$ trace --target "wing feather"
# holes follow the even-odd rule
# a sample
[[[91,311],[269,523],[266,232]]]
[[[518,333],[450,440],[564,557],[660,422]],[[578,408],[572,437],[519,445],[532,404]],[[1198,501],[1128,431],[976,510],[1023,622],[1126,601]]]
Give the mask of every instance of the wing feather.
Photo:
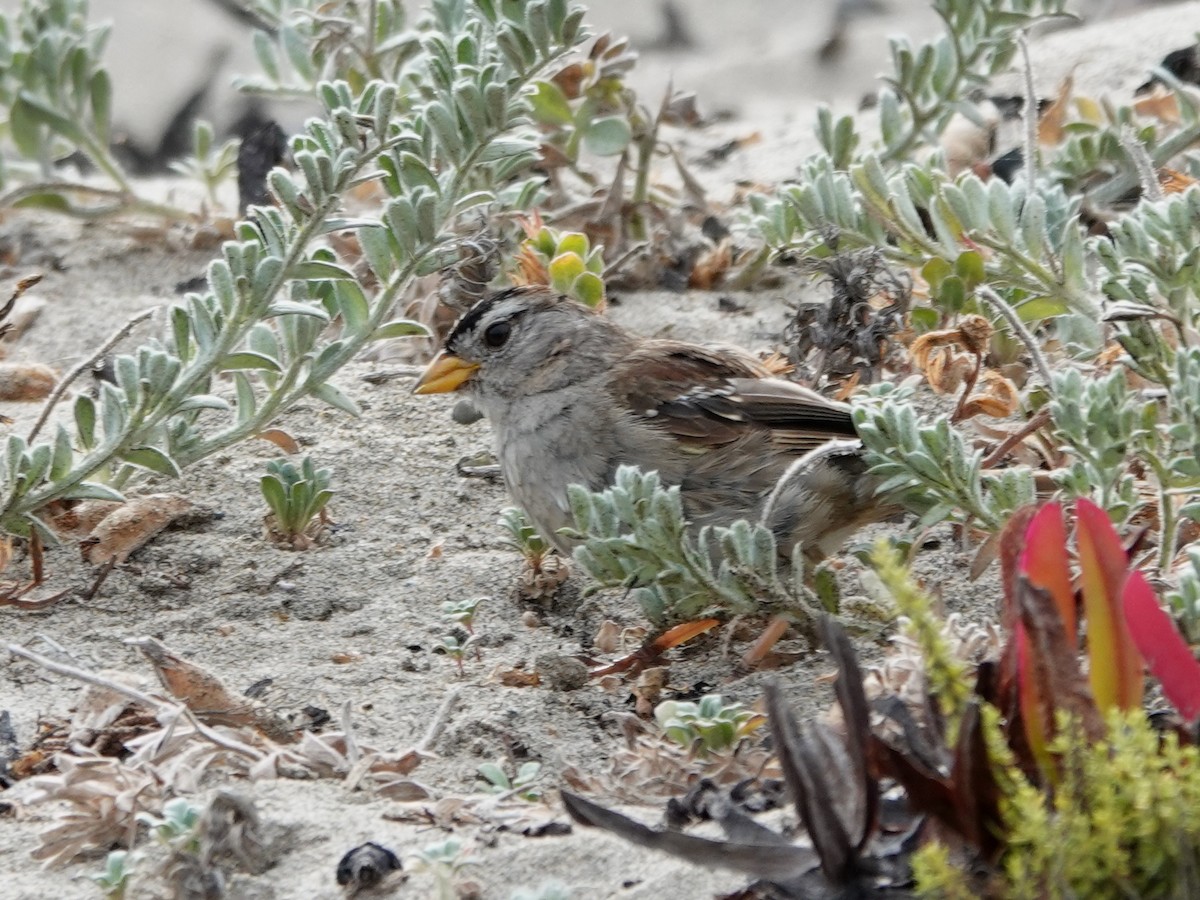
[[[848,405],[827,399],[814,391],[774,376],[755,359],[736,348],[707,347],[672,341],[646,342],[618,363],[611,382],[623,393],[616,399],[635,415],[697,449],[719,446],[766,431],[774,442],[792,452],[803,453],[832,440],[856,437]]]

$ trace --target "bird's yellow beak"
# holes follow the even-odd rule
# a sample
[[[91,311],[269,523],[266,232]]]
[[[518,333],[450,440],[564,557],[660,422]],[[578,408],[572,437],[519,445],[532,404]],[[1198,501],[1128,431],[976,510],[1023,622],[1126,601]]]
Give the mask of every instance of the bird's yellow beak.
[[[413,393],[417,395],[451,392],[456,390],[466,383],[479,367],[478,363],[468,362],[456,356],[443,351],[436,356],[414,386]]]

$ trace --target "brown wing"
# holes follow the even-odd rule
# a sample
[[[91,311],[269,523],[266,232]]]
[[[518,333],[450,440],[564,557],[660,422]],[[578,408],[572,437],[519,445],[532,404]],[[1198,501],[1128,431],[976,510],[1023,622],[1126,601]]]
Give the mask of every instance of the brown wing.
[[[651,341],[644,344],[616,364],[612,384],[621,386],[618,400],[634,413],[685,443],[701,448],[730,443],[756,432],[768,431],[773,441],[802,453],[835,438],[856,437],[848,407],[795,384],[772,376],[760,363],[737,349],[712,348],[672,341]]]

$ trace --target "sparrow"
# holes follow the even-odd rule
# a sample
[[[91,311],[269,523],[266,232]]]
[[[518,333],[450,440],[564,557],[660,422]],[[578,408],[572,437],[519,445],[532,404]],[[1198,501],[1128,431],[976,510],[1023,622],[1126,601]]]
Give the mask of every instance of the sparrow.
[[[480,301],[460,318],[413,389],[417,395],[464,391],[492,425],[498,460],[508,491],[540,533],[565,554],[574,542],[563,530],[573,525],[567,493],[573,483],[598,492],[610,485],[622,464],[658,472],[665,485],[678,485],[689,526],[727,525],[740,518],[760,522],[774,533],[781,556],[789,560],[796,544],[813,560],[832,554],[856,528],[896,512],[876,497],[877,480],[869,474],[847,405],[775,375],[750,353],[735,346],[643,338],[621,327],[603,314],[542,287],[528,286],[499,291]]]

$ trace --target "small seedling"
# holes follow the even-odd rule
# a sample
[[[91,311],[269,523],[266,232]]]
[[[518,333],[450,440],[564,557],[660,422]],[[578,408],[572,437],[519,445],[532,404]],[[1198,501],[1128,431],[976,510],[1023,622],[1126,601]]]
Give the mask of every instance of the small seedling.
[[[541,798],[541,790],[534,785],[540,774],[541,762],[529,761],[521,764],[514,777],[510,778],[501,765],[494,763],[485,763],[480,765],[477,770],[479,776],[485,782],[484,789],[490,793],[511,793],[523,800],[534,802]]]
[[[106,900],[123,900],[132,874],[132,867],[128,851],[116,850],[109,853],[106,858],[104,870],[100,873],[91,876],[92,880],[99,886]]]
[[[451,837],[442,842],[428,845],[417,852],[417,859],[414,869],[429,872],[435,880],[437,900],[456,900],[460,895],[457,889],[458,884],[466,868],[476,865],[469,857],[458,839]]]
[[[727,750],[762,724],[764,718],[738,703],[725,703],[720,695],[707,695],[698,703],[675,701],[664,701],[655,708],[655,720],[671,740],[686,748],[695,748],[702,754]]]
[[[137,820],[148,827],[149,832],[155,840],[182,852],[195,852],[197,848],[196,827],[202,812],[185,798],[176,798],[164,804],[162,818],[146,813],[138,814]]]
[[[270,509],[265,521],[271,539],[282,546],[297,550],[308,549],[318,541],[328,521],[325,508],[333,493],[329,488],[332,473],[329,468],[316,469],[310,458],[304,457],[299,467],[284,460],[275,460],[267,463],[267,473],[259,480],[262,493]]]
[[[465,677],[464,659],[468,648],[475,642],[475,635],[460,636],[460,634],[451,633],[443,637],[441,648],[446,655],[454,661],[458,670],[460,677]],[[481,655],[476,647],[476,657],[481,660]]]
[[[218,207],[217,192],[222,183],[236,173],[239,141],[234,138],[216,146],[212,124],[199,119],[194,126],[192,156],[170,163],[170,168],[181,175],[195,179],[204,187],[208,203],[213,207]]]
[[[473,625],[478,606],[481,602],[488,598],[482,597],[457,601],[445,601],[442,605],[442,612],[443,618],[454,622],[462,626],[470,636],[475,634]]]
[[[565,559],[554,552],[550,545],[534,528],[520,508],[508,507],[503,510],[498,523],[508,534],[508,543],[522,555],[528,565],[521,575],[519,590],[522,597],[534,600],[550,597],[569,576],[570,570]]]

